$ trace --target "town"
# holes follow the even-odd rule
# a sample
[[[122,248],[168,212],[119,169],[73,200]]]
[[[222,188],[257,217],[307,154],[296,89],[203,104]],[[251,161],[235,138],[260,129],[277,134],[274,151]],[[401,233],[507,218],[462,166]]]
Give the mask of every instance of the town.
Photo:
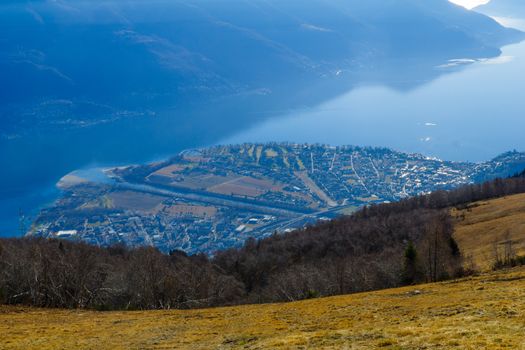
[[[27,235],[39,237],[55,237],[82,241],[102,246],[125,244],[129,246],[151,245],[165,252],[179,250],[189,253],[209,253],[242,245],[249,237],[260,238],[301,228],[314,223],[350,213],[366,205],[395,201],[440,189],[449,189],[465,184],[511,175],[525,165],[525,153],[510,152],[486,163],[450,162],[415,154],[402,153],[383,148],[335,147],[324,145],[271,143],[232,145],[185,151],[167,161],[102,170],[105,181],[76,173],[64,177],[59,185],[64,191],[63,195],[52,207],[42,210]]]

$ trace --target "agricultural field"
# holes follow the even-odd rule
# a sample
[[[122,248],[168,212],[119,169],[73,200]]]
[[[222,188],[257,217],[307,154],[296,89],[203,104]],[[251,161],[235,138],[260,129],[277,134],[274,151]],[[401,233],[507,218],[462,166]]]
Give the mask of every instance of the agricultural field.
[[[279,198],[284,202],[289,198],[293,198],[307,202],[306,206],[314,206],[315,200],[297,190],[290,192],[285,189],[290,182],[290,178],[284,177],[280,179],[271,174],[265,173],[266,168],[252,169],[244,173],[238,172],[241,166],[233,167],[217,162],[213,162],[208,158],[202,158],[200,163],[195,161],[195,156],[185,156],[179,163],[166,165],[145,177],[146,184],[170,186],[176,189],[195,190],[226,196],[247,198],[253,200],[259,199],[263,200],[268,197]],[[263,154],[262,148],[258,148],[259,157],[257,162],[261,161],[262,155],[264,159],[277,157],[278,153],[268,148]],[[224,151],[220,153],[224,155]]]
[[[148,212],[157,213],[159,208],[166,198],[145,193],[140,193],[129,191],[118,191],[116,192],[111,192],[108,196],[111,201],[112,207],[117,208],[128,210],[144,212]]]
[[[231,145],[184,151],[164,161],[95,171],[86,170],[73,172],[62,179],[60,186],[64,191],[60,199],[40,212],[27,234],[36,237],[56,237],[65,232],[77,232],[71,238],[93,244],[106,246],[120,242],[130,246],[152,245],[166,253],[172,250],[182,250],[190,254],[199,253],[212,254],[218,250],[241,246],[249,238],[263,238],[275,233],[287,232],[353,212],[364,205],[395,201],[415,195],[514,174],[525,167],[525,154],[515,152],[505,154],[489,162],[481,163],[452,162],[380,148],[364,148],[348,146],[334,147],[326,145],[274,143]]]
[[[382,291],[283,304],[257,305],[186,311],[110,312],[49,310],[0,306],[0,333],[2,337],[1,349],[227,349],[451,349],[494,350],[503,349],[524,350],[525,344],[525,267],[511,270],[494,272],[461,280]]]
[[[176,205],[166,206],[165,205],[164,210],[169,214],[176,217],[198,217],[200,218],[213,217],[217,214],[218,208],[207,206],[177,204]]]
[[[283,191],[283,185],[274,185],[271,181],[249,177],[240,177],[229,181],[218,184],[208,188],[210,192],[227,195],[236,196],[240,196],[252,198],[256,198],[268,192],[276,192]]]

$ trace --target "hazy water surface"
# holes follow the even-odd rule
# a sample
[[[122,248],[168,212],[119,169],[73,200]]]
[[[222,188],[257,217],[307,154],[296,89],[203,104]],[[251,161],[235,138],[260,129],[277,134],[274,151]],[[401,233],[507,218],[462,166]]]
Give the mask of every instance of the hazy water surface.
[[[429,69],[428,62],[419,66],[417,62],[389,62],[378,77],[345,77],[343,71],[341,79],[348,87],[343,94],[329,92],[321,86],[310,90],[320,92],[316,101],[307,96],[301,97],[301,86],[291,93],[294,97],[291,103],[285,92],[271,98],[263,94],[233,99],[199,107],[198,111],[167,111],[151,117],[137,118],[69,132],[58,131],[36,134],[29,138],[10,140],[1,144],[0,162],[3,169],[0,176],[5,175],[13,180],[9,186],[0,185],[0,236],[13,236],[19,233],[18,217],[19,209],[28,215],[35,215],[39,208],[52,202],[59,194],[54,185],[62,176],[75,169],[97,166],[107,166],[143,162],[168,156],[187,148],[208,146],[219,143],[278,141],[384,146],[403,151],[417,152],[452,160],[482,161],[512,149],[525,150],[525,42],[503,48],[501,57],[488,60],[467,60],[460,57],[455,61],[444,62]],[[522,21],[511,20],[508,24],[525,28]],[[314,102],[324,99],[323,92],[328,96],[339,96],[322,103]]]
[[[410,152],[418,152],[451,160],[484,161],[510,149],[525,150],[525,42],[503,48],[503,54],[497,58],[475,62],[459,60],[434,68],[438,70],[459,70],[453,74],[447,75],[409,91],[397,91],[381,85],[362,86],[315,108],[294,111],[270,120],[224,140],[225,143],[256,141],[284,141],[383,146]]]

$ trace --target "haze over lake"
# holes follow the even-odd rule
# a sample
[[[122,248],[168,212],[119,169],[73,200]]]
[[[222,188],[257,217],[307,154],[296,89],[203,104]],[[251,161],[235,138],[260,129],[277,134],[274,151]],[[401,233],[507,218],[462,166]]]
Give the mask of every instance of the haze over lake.
[[[16,27],[14,46],[5,38],[0,38],[0,46],[8,53],[0,55],[1,74],[13,84],[0,95],[5,103],[0,110],[0,164],[4,169],[0,174],[0,236],[18,234],[18,212],[33,216],[40,207],[57,198],[56,181],[75,169],[144,162],[169,156],[186,149],[224,143],[275,141],[381,146],[453,160],[482,161],[512,149],[525,150],[522,132],[525,128],[523,92],[525,85],[521,72],[525,71],[525,43],[506,46],[498,58],[495,48],[472,49],[459,40],[450,46],[446,38],[433,50],[420,50],[420,37],[412,38],[413,46],[395,42],[403,50],[379,52],[371,61],[366,55],[377,45],[383,49],[385,44],[361,28],[359,22],[334,21],[315,17],[315,8],[304,10],[303,16],[320,22],[299,22],[290,37],[278,33],[289,46],[278,45],[266,38],[224,22],[207,22],[191,35],[206,37],[210,31],[208,26],[218,26],[217,34],[232,49],[205,45],[206,54],[220,62],[225,54],[239,56],[239,62],[218,68],[190,49],[203,43],[186,34],[183,28],[145,19],[167,16],[159,6],[144,14],[139,5],[120,8],[120,2],[107,2],[113,10],[97,18],[99,8],[85,14],[64,7],[55,13],[51,2],[33,4],[19,13],[16,5],[4,5],[0,10],[6,28]],[[340,38],[334,35],[325,50],[309,50],[309,40],[323,44],[333,21],[339,30],[357,27],[369,41],[351,41],[352,60],[346,60],[346,52],[336,50]],[[257,44],[256,49],[233,51],[239,32]],[[266,66],[257,49],[272,58],[270,66],[280,70],[258,71]],[[272,25],[255,23],[260,31],[269,37],[274,34]],[[244,22],[244,18],[234,12],[228,20]],[[521,20],[506,20],[513,27],[522,26]],[[84,51],[94,52],[92,60],[84,60]],[[294,51],[304,50],[312,59],[308,60]],[[87,32],[88,39],[80,43],[77,37]],[[441,32],[430,25],[429,36]],[[57,41],[69,49],[66,56]],[[286,24],[289,18],[283,15],[279,20]],[[27,29],[16,21],[28,21]],[[191,18],[202,16],[188,10]],[[466,46],[469,56],[459,54]],[[53,40],[56,31],[61,34],[59,40]],[[100,73],[103,84],[93,77]],[[68,55],[81,58],[69,61]],[[412,34],[411,26],[402,28]],[[192,63],[185,66],[182,57]],[[26,95],[37,98],[26,101]],[[87,7],[89,2],[78,2]]]
[[[525,81],[519,72],[525,72],[525,43],[504,47],[501,57],[476,62],[459,60],[435,69],[439,71],[449,71],[453,73],[426,83],[414,89],[400,91],[377,84],[364,85],[319,106],[284,113],[279,117],[264,122],[234,136],[224,139],[222,143],[232,143],[260,141],[288,141],[342,145],[347,144],[383,146],[409,152],[416,152],[449,160],[476,161],[488,160],[503,152],[514,149],[525,150],[525,140],[522,135],[525,128],[525,100],[520,92],[525,91]]]

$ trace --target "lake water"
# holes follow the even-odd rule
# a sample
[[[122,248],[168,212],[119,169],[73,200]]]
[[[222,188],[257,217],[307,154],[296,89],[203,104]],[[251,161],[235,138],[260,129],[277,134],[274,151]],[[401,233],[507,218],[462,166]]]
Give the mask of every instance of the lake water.
[[[153,117],[126,120],[111,124],[68,132],[54,132],[11,141],[1,146],[0,159],[8,185],[0,185],[0,236],[15,236],[20,232],[18,218],[19,210],[29,216],[36,215],[39,208],[53,202],[59,194],[54,185],[62,176],[76,169],[143,162],[168,156],[187,148],[200,147],[223,143],[278,141],[381,146],[453,160],[483,161],[512,149],[525,151],[525,42],[503,48],[503,54],[497,58],[473,62],[459,57],[457,61],[447,62],[423,72],[407,67],[398,67],[403,71],[412,72],[405,77],[393,74],[394,81],[358,84],[346,93],[322,103],[300,100],[292,106],[276,101],[259,102],[258,97],[206,106],[194,113],[178,112],[183,118],[172,118],[170,113]],[[524,22],[505,19],[507,23],[525,29]]]
[[[458,64],[469,64],[456,72],[439,78],[415,89],[401,92],[379,85],[366,86],[356,89],[314,108],[294,111],[255,126],[222,141],[228,143],[263,141],[276,141],[313,142],[337,145],[365,145],[390,147],[401,151],[416,152],[445,159],[479,161],[487,160],[509,150],[525,151],[525,42],[503,48],[501,57],[474,63],[452,62],[449,66],[435,67],[439,70],[458,70]]]

